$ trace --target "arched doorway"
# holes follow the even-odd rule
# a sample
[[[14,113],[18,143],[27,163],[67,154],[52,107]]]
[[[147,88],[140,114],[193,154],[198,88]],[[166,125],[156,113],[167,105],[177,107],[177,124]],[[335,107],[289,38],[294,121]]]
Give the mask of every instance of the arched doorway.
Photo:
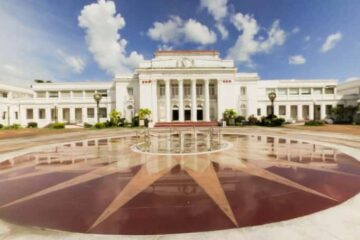
[[[173,105],[172,110],[172,121],[178,121],[179,119],[179,109],[177,105]]]
[[[190,105],[185,105],[184,110],[184,120],[186,121],[190,121],[191,119],[191,109]]]
[[[203,119],[203,106],[200,104],[198,104],[197,107],[197,119],[198,121],[202,121]]]

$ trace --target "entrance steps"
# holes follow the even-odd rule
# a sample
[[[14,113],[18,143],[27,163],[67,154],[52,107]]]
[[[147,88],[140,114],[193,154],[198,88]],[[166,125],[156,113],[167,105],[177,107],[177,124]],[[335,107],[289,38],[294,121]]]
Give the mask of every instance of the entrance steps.
[[[214,121],[199,121],[195,122],[188,121],[184,122],[157,122],[154,126],[155,128],[168,127],[166,128],[173,127],[210,127],[214,127],[218,126],[218,122]]]

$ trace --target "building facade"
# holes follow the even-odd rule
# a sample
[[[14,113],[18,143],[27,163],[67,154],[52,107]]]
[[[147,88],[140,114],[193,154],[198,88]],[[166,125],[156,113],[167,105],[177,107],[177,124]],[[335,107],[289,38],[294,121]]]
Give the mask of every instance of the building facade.
[[[268,93],[275,92],[277,97],[274,103],[275,114],[290,121],[301,121],[314,119],[323,119],[329,116],[332,108],[338,105],[346,105],[358,106],[360,102],[360,79],[339,84],[336,79],[316,80],[261,80],[257,73],[239,73],[232,60],[220,59],[218,51],[157,51],[153,59],[142,62],[138,68],[131,74],[118,74],[112,82],[70,83],[35,83],[28,89],[19,88],[6,85],[0,85],[0,124],[9,125],[16,123],[25,126],[30,122],[37,122],[40,128],[56,121],[72,124],[96,123],[98,113],[101,121],[105,121],[113,108],[120,112],[130,122],[140,108],[149,108],[152,112],[151,119],[153,123],[159,122],[188,121],[216,121],[220,120],[225,109],[234,109],[240,115],[247,117],[251,115],[259,117],[269,114],[271,110]],[[99,113],[93,97],[94,93],[99,93],[103,96],[99,106]]]

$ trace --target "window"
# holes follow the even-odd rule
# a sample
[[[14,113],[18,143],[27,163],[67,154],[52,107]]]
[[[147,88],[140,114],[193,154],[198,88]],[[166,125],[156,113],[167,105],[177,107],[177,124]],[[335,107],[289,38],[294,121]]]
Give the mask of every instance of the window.
[[[95,114],[94,108],[87,108],[87,117],[90,118],[94,118]]]
[[[127,90],[128,96],[133,96],[133,88],[132,87],[128,87]]]
[[[287,88],[279,88],[278,91],[278,95],[287,95]]]
[[[178,96],[178,85],[172,85],[171,90],[171,96],[175,97]]]
[[[101,90],[97,90],[97,94],[98,93],[103,97],[107,97],[108,95],[107,90],[105,89]]]
[[[83,92],[81,91],[73,91],[73,97],[78,98],[82,98],[83,96]]]
[[[286,115],[286,106],[284,105],[280,105],[279,108],[279,115],[284,116]]]
[[[334,94],[335,90],[334,92],[334,88],[325,88],[325,94]]]
[[[311,93],[311,89],[309,88],[302,88],[301,90],[301,94],[304,95],[310,95]]]
[[[26,111],[26,115],[27,119],[33,119],[33,109],[27,109]]]
[[[159,91],[160,97],[164,97],[165,95],[165,85],[160,85]]]
[[[85,97],[91,97],[92,98],[94,96],[95,92],[96,91],[85,91]]]
[[[299,95],[299,89],[297,88],[290,88],[289,90],[289,94],[292,95]]]
[[[242,87],[241,86],[240,91],[241,96],[246,96],[246,87]]]
[[[196,85],[196,95],[198,96],[202,96],[203,94],[203,87],[200,85]]]
[[[257,116],[261,116],[261,108],[257,108]]]
[[[17,111],[13,112],[15,113],[15,119],[18,120],[19,116],[18,117],[18,112]]]
[[[209,87],[210,97],[215,97],[216,96],[216,92],[215,85],[214,84],[210,84]]]
[[[0,92],[0,97],[3,98],[7,98],[8,97],[8,93],[4,92]]]
[[[326,105],[326,115],[327,117],[331,116],[332,110],[332,105]]]
[[[6,118],[6,112],[4,111],[2,115],[2,119],[5,120]]]
[[[39,115],[39,119],[45,119],[46,117],[45,109],[39,109],[38,114]]]
[[[52,98],[58,98],[59,97],[59,93],[56,91],[50,91],[49,93],[49,97]]]
[[[52,121],[56,121],[57,119],[57,109],[56,108],[52,108],[51,111],[51,119]]]
[[[191,96],[191,90],[190,85],[184,85],[184,96],[189,97],[187,96]]]
[[[267,115],[273,114],[272,113],[272,106],[271,105],[267,105],[266,110]]]
[[[46,98],[46,92],[44,91],[40,91],[42,92],[37,92],[37,97],[40,98]]]
[[[272,92],[275,92],[276,91],[275,88],[266,88],[266,95],[267,95]]]
[[[100,118],[107,118],[107,108],[99,108],[99,114]]]
[[[61,94],[61,98],[70,98],[71,97],[70,92],[71,91],[62,91]]]
[[[313,93],[317,95],[321,95],[322,93],[322,88],[313,88]]]

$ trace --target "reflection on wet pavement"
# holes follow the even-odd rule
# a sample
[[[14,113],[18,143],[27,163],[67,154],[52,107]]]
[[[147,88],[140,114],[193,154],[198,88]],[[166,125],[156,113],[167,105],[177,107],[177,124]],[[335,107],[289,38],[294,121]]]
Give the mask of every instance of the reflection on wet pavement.
[[[82,141],[50,148],[45,151],[23,155],[0,163],[0,218],[17,224],[37,226],[70,231],[109,234],[158,234],[192,232],[225,229],[263,224],[304,216],[336,205],[350,198],[360,192],[360,163],[352,157],[331,148],[283,138],[239,135],[223,135],[222,139],[232,144],[231,148],[218,152],[195,155],[151,155],[133,151],[129,148],[140,141],[137,137],[124,137]]]

